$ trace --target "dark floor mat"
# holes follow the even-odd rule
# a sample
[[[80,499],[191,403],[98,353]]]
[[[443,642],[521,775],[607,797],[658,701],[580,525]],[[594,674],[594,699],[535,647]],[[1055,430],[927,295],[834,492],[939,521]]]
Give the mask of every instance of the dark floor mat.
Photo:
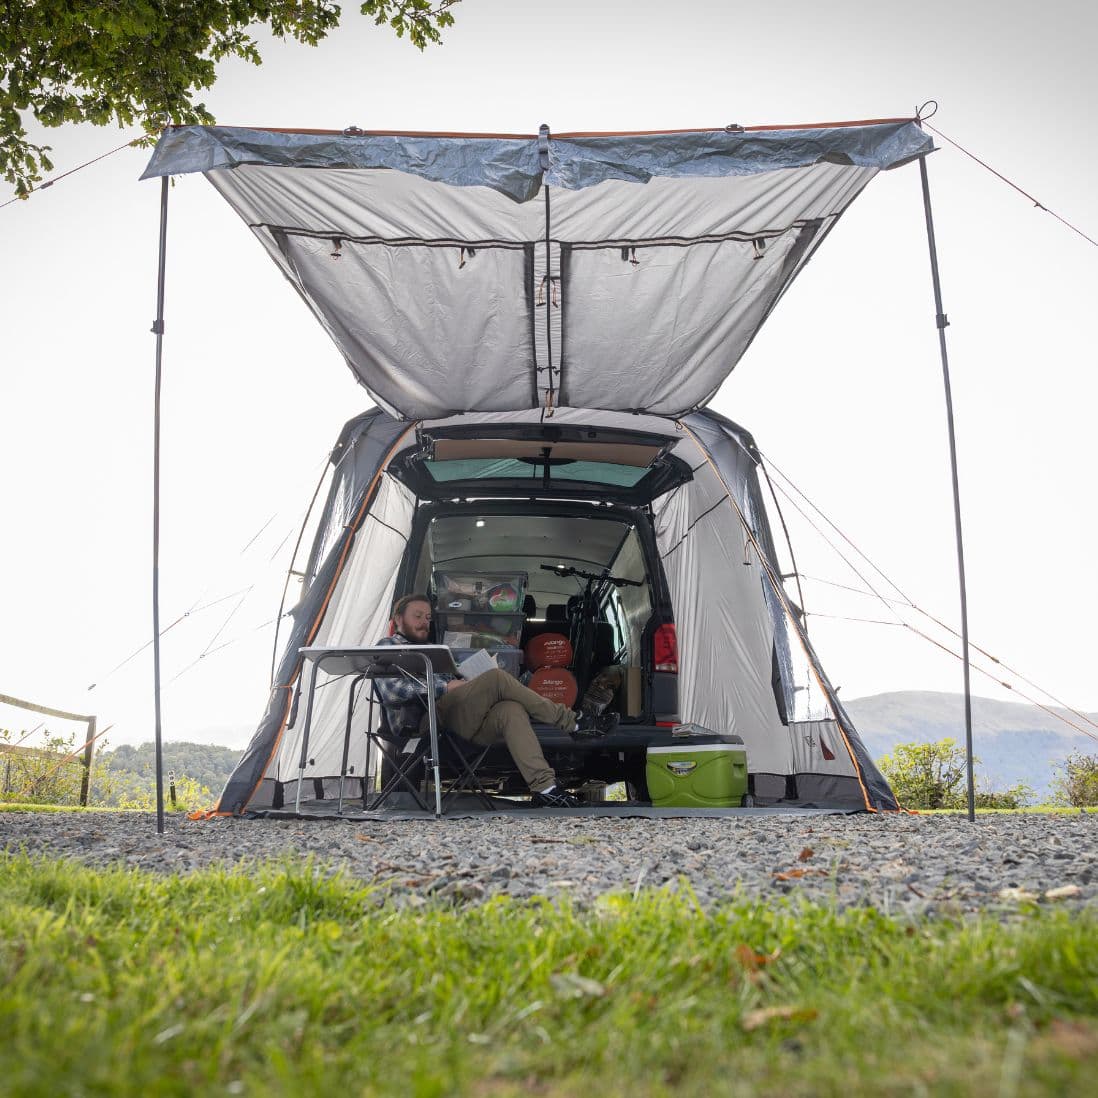
[[[531,808],[528,801],[495,798],[496,807],[490,811],[473,798],[451,802],[445,809],[443,819],[500,818],[518,815],[533,817],[602,818],[710,818],[771,815],[801,816],[827,814],[852,814],[857,810],[788,804],[748,808],[657,808],[644,804],[606,802],[573,809]],[[434,820],[434,813],[400,805],[386,806],[377,811],[364,812],[360,805],[346,803],[341,814],[333,801],[302,801],[299,812],[291,807],[248,812],[248,817],[314,819],[360,821],[398,821]]]

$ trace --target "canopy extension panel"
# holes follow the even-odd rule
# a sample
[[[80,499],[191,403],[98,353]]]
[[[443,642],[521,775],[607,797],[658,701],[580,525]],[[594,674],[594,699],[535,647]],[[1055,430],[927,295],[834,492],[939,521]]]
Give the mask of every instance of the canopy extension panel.
[[[741,358],[770,311],[839,218],[874,175],[932,151],[931,140],[912,119],[796,128],[724,129],[628,135],[501,136],[294,132],[213,127],[171,127],[160,140],[144,177],[203,172],[248,225],[321,322],[370,396],[395,417],[411,419],[460,413],[565,406],[678,416],[706,404]]]

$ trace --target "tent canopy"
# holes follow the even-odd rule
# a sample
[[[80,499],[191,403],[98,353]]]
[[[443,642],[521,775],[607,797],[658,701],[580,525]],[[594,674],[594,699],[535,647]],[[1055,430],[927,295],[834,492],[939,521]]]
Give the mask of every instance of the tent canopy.
[[[407,419],[561,406],[676,416],[705,405],[738,362],[770,311],[843,212],[875,174],[931,152],[932,142],[912,119],[810,127],[706,130],[629,135],[451,135],[293,132],[207,127],[173,127],[160,139],[144,178],[202,171],[249,226],[328,331],[369,394],[392,415]]]

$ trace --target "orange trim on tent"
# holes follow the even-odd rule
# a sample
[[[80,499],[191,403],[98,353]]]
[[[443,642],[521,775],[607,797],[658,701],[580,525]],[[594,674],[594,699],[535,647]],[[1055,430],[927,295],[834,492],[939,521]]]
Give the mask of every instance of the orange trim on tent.
[[[559,140],[606,137],[638,137],[697,133],[786,131],[859,127],[864,126],[897,124],[919,121],[913,117],[795,124],[772,124],[738,127],[732,130],[725,126],[633,131],[571,131],[551,134],[549,138]],[[343,130],[250,126],[225,127],[221,126],[206,126],[197,128],[229,128],[262,132],[322,136],[346,136],[518,140],[535,140],[538,133],[505,133],[393,130],[365,130],[349,135]],[[192,128],[173,124],[168,129]]]

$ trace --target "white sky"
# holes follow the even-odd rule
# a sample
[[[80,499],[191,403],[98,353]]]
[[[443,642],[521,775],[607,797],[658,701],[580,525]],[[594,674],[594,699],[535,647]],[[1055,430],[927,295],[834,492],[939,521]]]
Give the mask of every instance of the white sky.
[[[1090,234],[1098,236],[1091,116],[1098,80],[1090,55],[1098,18],[1092,5],[1061,0],[1034,6],[989,2],[773,4],[765,12],[722,2],[464,0],[443,46],[422,54],[356,16],[320,49],[268,43],[262,68],[227,63],[206,102],[223,124],[533,132],[543,120],[555,131],[765,124],[903,116],[932,96],[942,104],[933,123]],[[148,151],[126,150],[0,213],[0,512],[3,516],[0,691],[115,722],[114,743],[152,738],[151,657],[147,652],[111,676],[109,670],[150,637],[151,430],[158,183],[137,183]],[[201,177],[183,177],[171,191],[163,436],[162,625],[194,606],[254,584],[251,594],[212,646],[235,643],[200,660],[236,600],[193,615],[164,638],[164,736],[242,743],[265,707],[274,617],[292,541],[324,459],[343,422],[368,404],[332,345],[248,232]],[[1075,706],[1098,710],[1091,631],[1098,595],[1091,555],[1098,526],[1091,492],[1096,250],[947,146],[930,160],[957,416],[973,639]],[[878,176],[818,252],[713,404],[752,431],[762,449],[922,606],[956,623],[957,595],[943,401],[918,175],[915,165]],[[811,634],[844,698],[898,689],[960,690],[960,663],[900,629],[817,619]],[[84,126],[45,133],[60,172],[121,143],[130,134]],[[788,511],[802,572],[849,583],[853,577]],[[879,603],[809,584],[808,610],[880,619]],[[0,708],[0,726],[30,727],[25,715]],[[977,673],[976,693],[1013,698]]]

